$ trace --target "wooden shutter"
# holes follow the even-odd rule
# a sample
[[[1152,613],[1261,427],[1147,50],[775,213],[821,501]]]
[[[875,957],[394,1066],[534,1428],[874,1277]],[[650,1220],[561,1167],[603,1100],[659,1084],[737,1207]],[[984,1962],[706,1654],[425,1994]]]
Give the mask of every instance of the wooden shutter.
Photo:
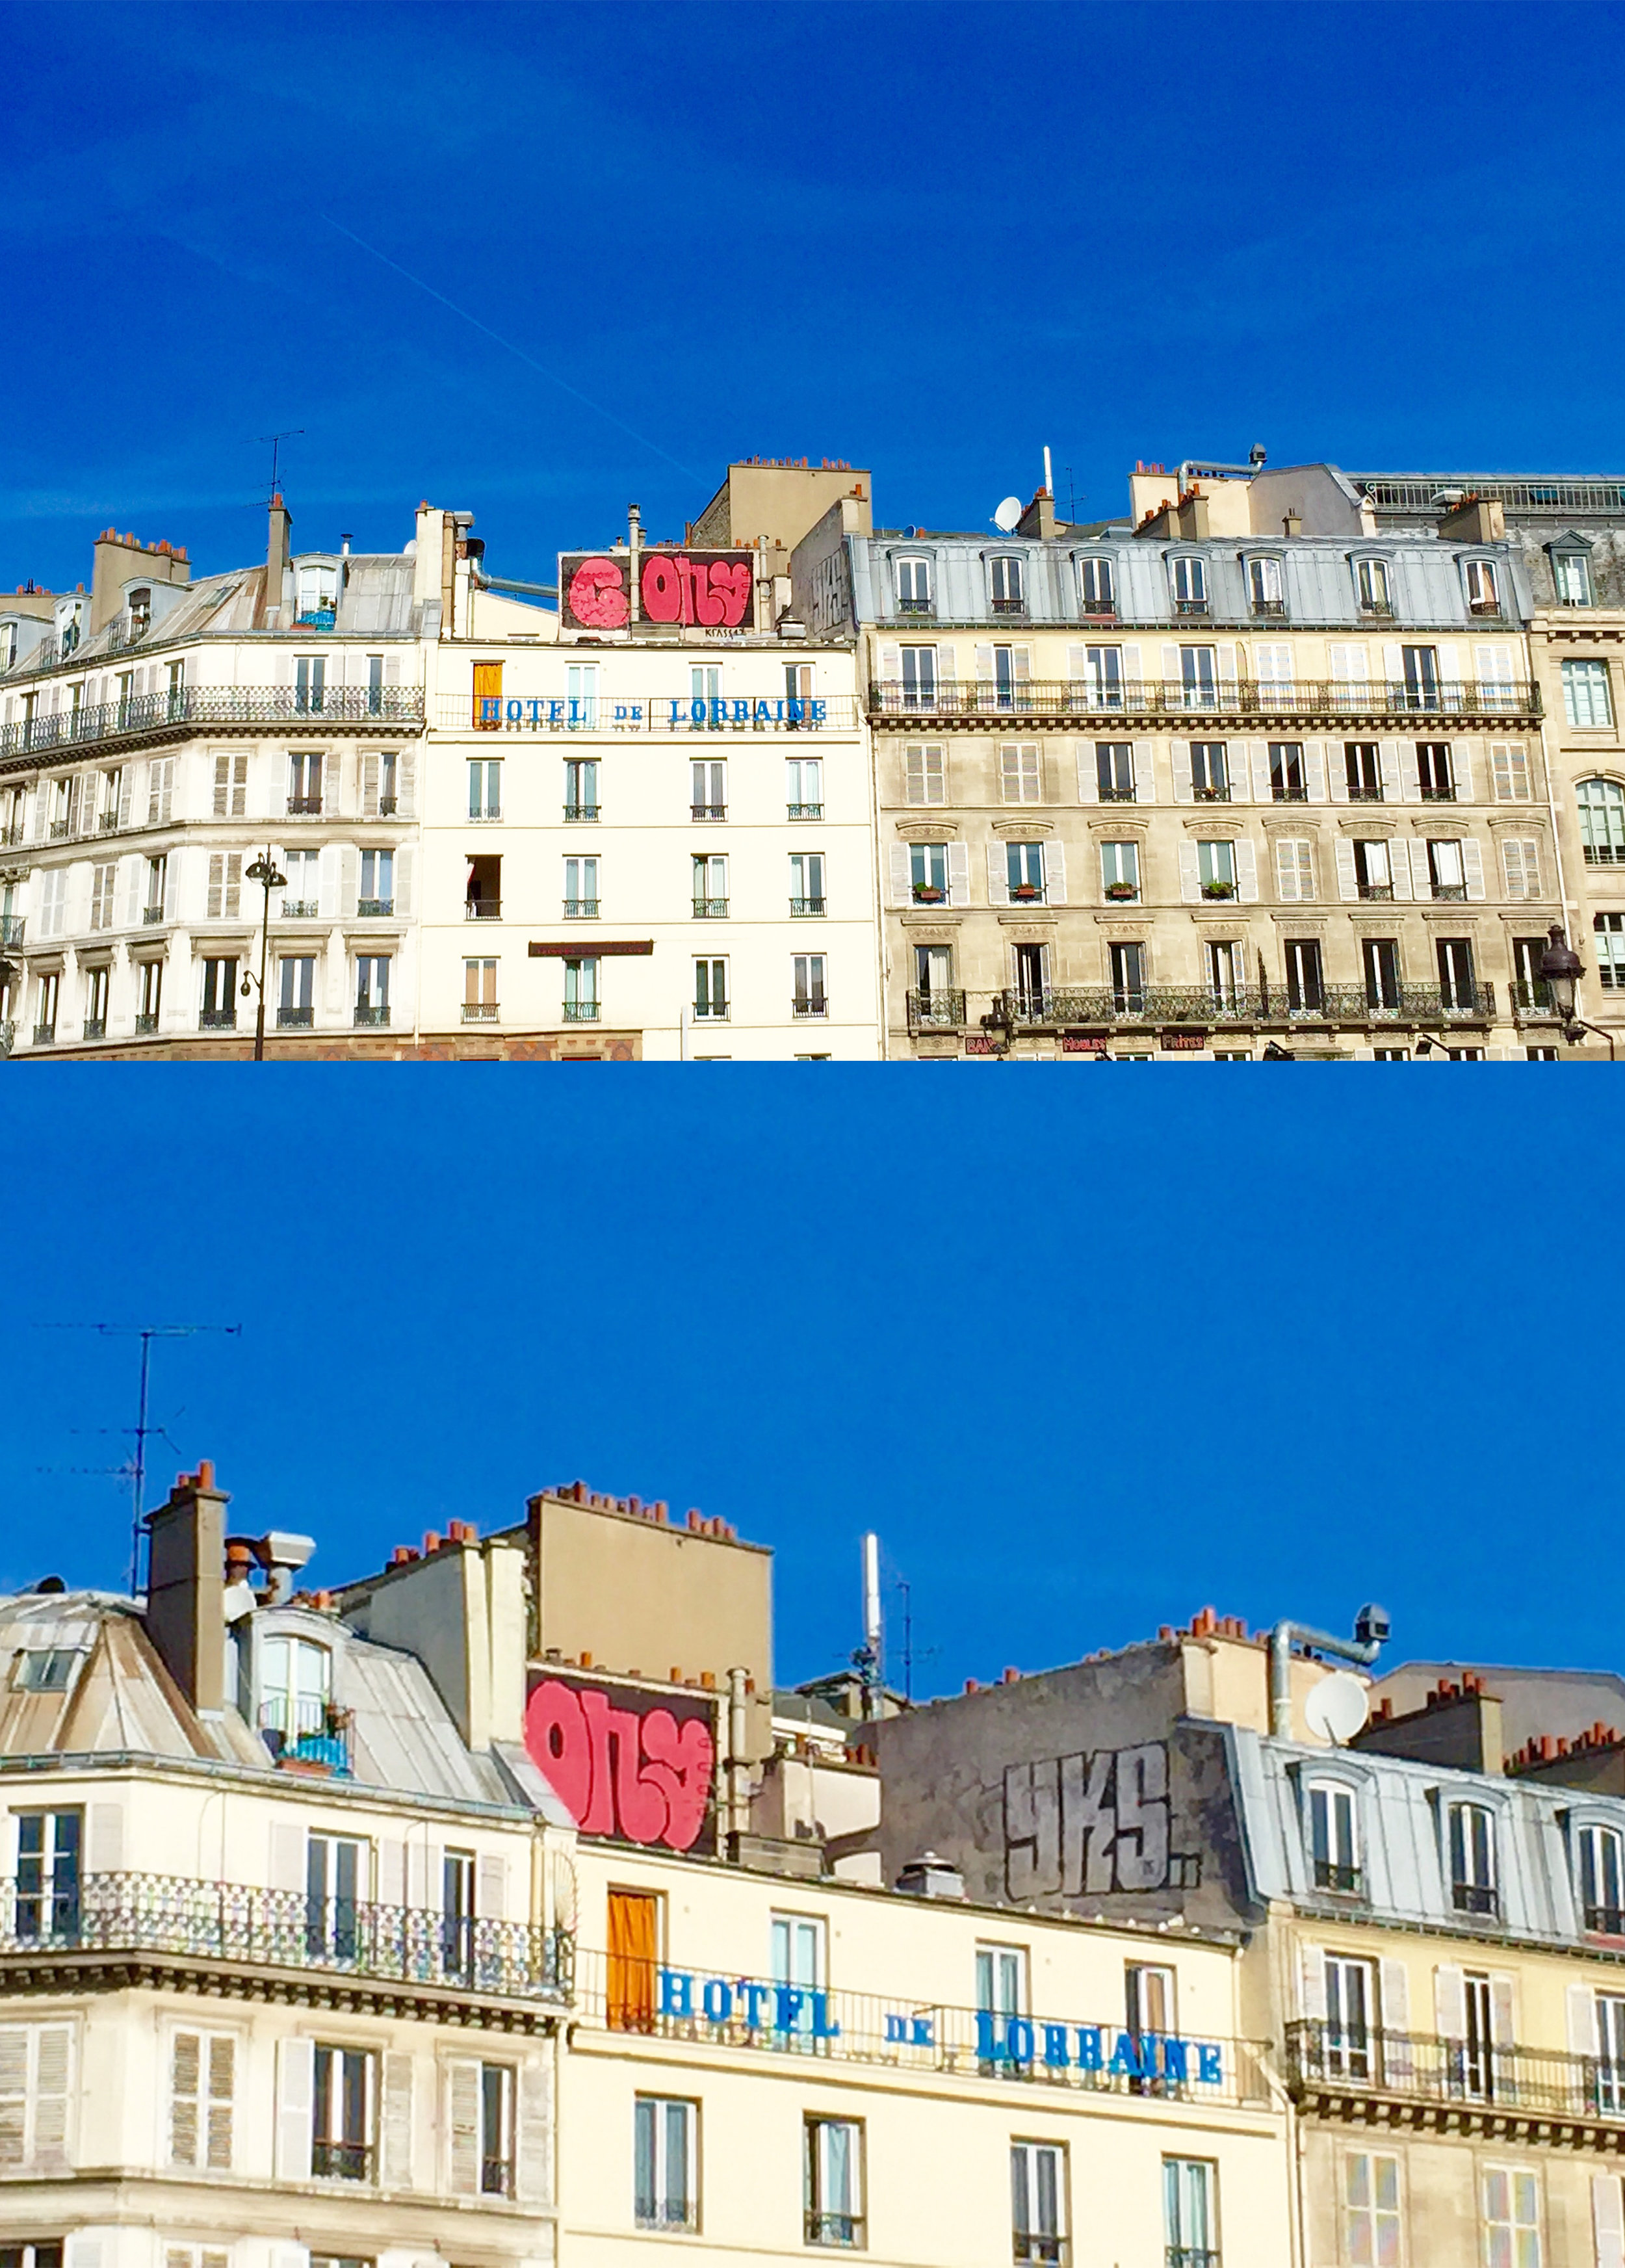
[[[1252,841],[1244,837],[1238,840],[1235,846],[1239,897],[1242,903],[1257,903],[1259,897],[1256,852]]]
[[[974,648],[974,660],[976,674],[979,681],[991,681],[994,673],[994,649],[991,644],[977,644]]]
[[[1418,803],[1422,800],[1421,762],[1416,746],[1414,742],[1405,746],[1396,743],[1400,777],[1400,799],[1404,802]]]
[[[388,2050],[382,2054],[382,2096],[380,2123],[380,2182],[385,2188],[405,2189],[412,2186],[413,2102],[413,2058],[409,2052]]]
[[[1343,901],[1358,901],[1358,887],[1353,843],[1341,836],[1335,843],[1335,856],[1340,896]]]
[[[1317,741],[1304,743],[1304,762],[1305,790],[1310,803],[1323,804],[1327,800],[1327,756],[1323,745]]]
[[[224,892],[224,912],[227,919],[237,919],[239,914],[242,857],[240,852],[226,853]]]
[[[85,1840],[85,1870],[92,1874],[116,1873],[122,1868],[124,1806],[117,1801],[93,1801],[87,1807]]]
[[[1346,804],[1349,799],[1346,743],[1339,741],[1327,744],[1326,751],[1326,770],[1328,798],[1331,802]]]
[[[1570,2055],[1588,2059],[1596,2059],[1599,2046],[1593,1989],[1586,1984],[1570,1983],[1566,1992],[1568,2044]]]
[[[1259,740],[1249,743],[1253,785],[1253,799],[1261,804],[1268,804],[1273,800],[1273,788],[1269,762],[1268,742]]]
[[[1144,707],[1144,688],[1142,676],[1143,662],[1142,648],[1136,644],[1126,644],[1121,648],[1123,697],[1126,708],[1133,709]]]
[[[187,853],[180,851],[169,853],[165,862],[164,916],[165,922],[173,922],[175,917],[181,871],[187,861]]]
[[[460,2058],[448,2066],[446,2088],[448,2126],[448,2185],[454,2195],[474,2196],[480,2193],[482,2166],[482,2064],[477,2060]]]
[[[1482,857],[1480,844],[1474,838],[1466,837],[1461,843],[1467,897],[1469,902],[1482,902],[1485,895]]]
[[[322,816],[334,819],[341,814],[344,766],[344,750],[335,748],[318,758],[322,774],[320,783]]]
[[[33,2029],[31,2161],[37,2171],[66,2169],[70,2095],[71,2031],[67,2024],[43,2024]]]
[[[1393,896],[1396,901],[1409,901],[1412,895],[1410,869],[1408,845],[1403,840],[1396,838],[1389,843],[1390,875]]]
[[[1384,740],[1379,742],[1379,775],[1386,801],[1394,802],[1402,800],[1401,762],[1397,742]]]
[[[1436,2030],[1442,2038],[1460,2042],[1466,2037],[1465,1974],[1460,1967],[1441,1963],[1435,1970]]]
[[[211,810],[213,817],[221,818],[229,815],[231,759],[229,753],[222,753],[215,757]]]
[[[1474,799],[1474,775],[1471,751],[1466,740],[1452,743],[1451,757],[1456,800],[1460,802],[1471,802]]]
[[[398,916],[408,915],[412,910],[412,895],[414,871],[414,856],[412,847],[405,844],[395,850],[393,858],[393,908]]]
[[[1014,745],[1004,745],[1000,749],[1001,770],[1001,799],[1007,804],[1022,801],[1022,750]]]
[[[127,762],[120,770],[117,811],[119,827],[123,829],[129,822],[132,797],[134,765]]]
[[[158,807],[154,818],[154,823],[165,824],[170,822],[172,813],[173,768],[173,759],[162,759],[153,763],[154,792]]]
[[[482,1854],[479,1859],[477,1867],[477,1911],[482,1918],[501,1922],[507,1919],[507,1860],[502,1854]]]
[[[27,2110],[29,2087],[30,2032],[26,2025],[0,2025],[0,2174],[23,2168],[27,2157]]]
[[[533,2204],[547,2202],[551,2193],[551,2142],[550,2083],[548,2065],[540,2056],[532,2055],[524,2059],[518,2074],[516,2115],[516,2191],[518,2200]]]
[[[206,2084],[206,2114],[204,2137],[205,2164],[213,2170],[230,2170],[232,2161],[236,2042],[232,2035],[217,2033],[208,2036],[204,2077]]]
[[[890,863],[892,897],[894,906],[907,906],[912,902],[910,849],[908,845],[900,843],[890,846]]]
[[[202,2143],[202,2098],[203,2091],[203,2035],[184,2029],[173,2035],[170,2064],[169,2162],[173,2165],[194,2167],[199,2163]]]
[[[1004,843],[999,840],[994,840],[987,847],[989,902],[994,906],[1004,906],[1010,903],[1008,891],[1008,866]]]
[[[1403,1960],[1385,1957],[1379,1963],[1381,2029],[1386,2036],[1384,2044],[1384,2070],[1390,2085],[1410,2079],[1414,2058],[1409,2041],[1408,1973]]]
[[[358,897],[359,852],[355,845],[344,844],[338,848],[338,911],[340,920],[349,920],[356,917]]]
[[[1098,762],[1093,744],[1081,741],[1074,744],[1078,797],[1080,803],[1092,804],[1098,801]]]
[[[1305,1945],[1300,1948],[1301,2004],[1303,2019],[1309,2021],[1323,2021],[1327,2019],[1327,2010],[1324,1951],[1319,1948]]]
[[[1198,852],[1195,843],[1185,841],[1179,844],[1179,865],[1182,901],[1192,903],[1198,902],[1200,898],[1200,870]]]
[[[1175,803],[1188,803],[1194,800],[1192,762],[1189,744],[1176,740],[1172,745],[1172,762]]]
[[[144,861],[138,856],[128,856],[122,860],[123,881],[121,900],[121,909],[120,922],[121,926],[135,927],[141,924],[143,883],[144,873]]]
[[[950,906],[967,907],[970,903],[968,845],[955,840],[947,845],[947,870]]]
[[[1490,1985],[1493,2041],[1496,2048],[1510,2050],[1516,2046],[1515,2015],[1515,1979],[1509,1974],[1497,1973],[1491,1976]]]
[[[1276,884],[1277,898],[1283,902],[1294,902],[1298,898],[1297,844],[1291,839],[1277,838],[1275,844]]]
[[[1625,2268],[1625,2206],[1622,2203],[1621,2177],[1614,2173],[1597,2173],[1592,2176],[1592,2190],[1596,2268]]]
[[[1012,681],[1018,684],[1029,682],[1031,679],[1031,649],[1024,645],[1016,645],[1011,648]]]
[[[364,754],[361,759],[361,814],[367,817],[378,817],[379,763],[377,754]]]
[[[222,916],[224,880],[224,858],[223,853],[216,852],[210,855],[208,878],[206,915],[208,918],[218,918]]]
[[[1069,644],[1067,648],[1067,665],[1069,680],[1073,685],[1087,679],[1087,647],[1082,644]]]
[[[416,752],[415,748],[408,747],[401,750],[397,757],[396,775],[397,784],[397,815],[404,818],[415,816]]]
[[[1155,773],[1151,744],[1136,742],[1133,746],[1133,765],[1136,802],[1149,804],[1155,801]]]
[[[278,2043],[276,2146],[276,2166],[280,2180],[305,2182],[311,2177],[313,2109],[313,2043],[306,2038],[288,2037]]]
[[[939,685],[950,687],[955,682],[957,671],[956,650],[952,642],[938,643],[936,651],[938,675]]]
[[[1043,846],[1043,864],[1045,880],[1045,902],[1051,905],[1063,905],[1067,902],[1064,849],[1059,842],[1050,841]]]
[[[1521,840],[1507,838],[1502,842],[1502,859],[1505,895],[1511,900],[1520,900],[1525,896],[1523,853],[1525,846]]]
[[[1462,649],[1457,643],[1442,641],[1438,648],[1438,666],[1441,688],[1463,685],[1464,681]]]
[[[895,687],[901,685],[901,647],[893,644],[883,644],[879,649],[880,661],[880,675],[882,682]]]

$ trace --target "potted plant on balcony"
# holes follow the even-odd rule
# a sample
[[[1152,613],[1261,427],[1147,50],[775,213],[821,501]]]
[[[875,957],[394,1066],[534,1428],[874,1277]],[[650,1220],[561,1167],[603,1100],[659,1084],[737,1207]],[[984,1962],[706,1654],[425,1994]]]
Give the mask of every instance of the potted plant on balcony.
[[[1130,901],[1137,895],[1137,886],[1133,882],[1119,880],[1106,885],[1105,895],[1108,900]]]
[[[946,895],[945,890],[939,886],[926,884],[914,884],[913,888],[913,896],[915,902],[923,903],[933,903],[941,902]]]
[[[1229,900],[1235,895],[1235,886],[1232,882],[1213,880],[1202,884],[1202,895],[1207,898],[1219,900]]]
[[[1012,901],[1030,901],[1038,898],[1040,894],[1039,886],[1032,883],[1011,885],[1009,895]]]

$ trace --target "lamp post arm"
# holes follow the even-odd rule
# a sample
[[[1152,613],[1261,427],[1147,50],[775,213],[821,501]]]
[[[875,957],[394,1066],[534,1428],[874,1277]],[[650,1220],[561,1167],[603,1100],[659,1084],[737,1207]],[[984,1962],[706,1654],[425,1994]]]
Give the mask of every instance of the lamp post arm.
[[[1603,1039],[1608,1047],[1611,1064],[1618,1061],[1614,1035],[1577,1016],[1570,1019],[1564,1029],[1564,1035],[1570,1044],[1577,1044],[1577,1034],[1590,1032]]]

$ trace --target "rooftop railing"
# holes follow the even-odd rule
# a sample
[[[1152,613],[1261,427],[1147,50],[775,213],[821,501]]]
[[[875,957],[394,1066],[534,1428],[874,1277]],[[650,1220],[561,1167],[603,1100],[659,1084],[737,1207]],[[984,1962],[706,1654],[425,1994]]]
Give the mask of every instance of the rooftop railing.
[[[1395,681],[1265,682],[1243,679],[1195,686],[1174,681],[1129,680],[1107,687],[1079,680],[1012,682],[945,681],[926,689],[890,680],[871,682],[868,703],[871,716],[918,718],[1318,718],[1336,721],[1421,715],[1443,719],[1536,718],[1541,713],[1539,689],[1528,681],[1462,680],[1423,688]]]
[[[85,747],[180,732],[268,725],[321,729],[342,726],[422,728],[424,698],[420,688],[332,688],[301,696],[297,688],[201,687],[161,692],[53,715],[30,717],[0,728],[0,762],[21,757],[52,762]]]

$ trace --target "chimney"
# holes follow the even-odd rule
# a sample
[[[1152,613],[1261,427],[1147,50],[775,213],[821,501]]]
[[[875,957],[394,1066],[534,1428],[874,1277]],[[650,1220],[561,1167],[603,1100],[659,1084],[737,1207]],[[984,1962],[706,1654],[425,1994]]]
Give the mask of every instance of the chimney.
[[[290,568],[290,515],[280,492],[274,493],[269,505],[265,601],[265,627],[281,628],[287,576]]]
[[[1504,506],[1499,500],[1470,495],[1460,499],[1439,520],[1438,533],[1445,541],[1489,544],[1505,540]]]
[[[1053,537],[1055,533],[1055,518],[1052,494],[1046,486],[1037,490],[1018,524],[1017,533],[1026,537],[1043,539]]]
[[[1298,538],[1302,533],[1302,521],[1300,514],[1294,509],[1290,511],[1283,516],[1283,533],[1288,539]]]
[[[216,1712],[224,1707],[225,1656],[224,1511],[230,1497],[216,1487],[212,1461],[203,1460],[195,1474],[179,1475],[166,1503],[148,1516],[150,1575],[144,1617],[148,1636],[188,1702],[200,1712]]]

